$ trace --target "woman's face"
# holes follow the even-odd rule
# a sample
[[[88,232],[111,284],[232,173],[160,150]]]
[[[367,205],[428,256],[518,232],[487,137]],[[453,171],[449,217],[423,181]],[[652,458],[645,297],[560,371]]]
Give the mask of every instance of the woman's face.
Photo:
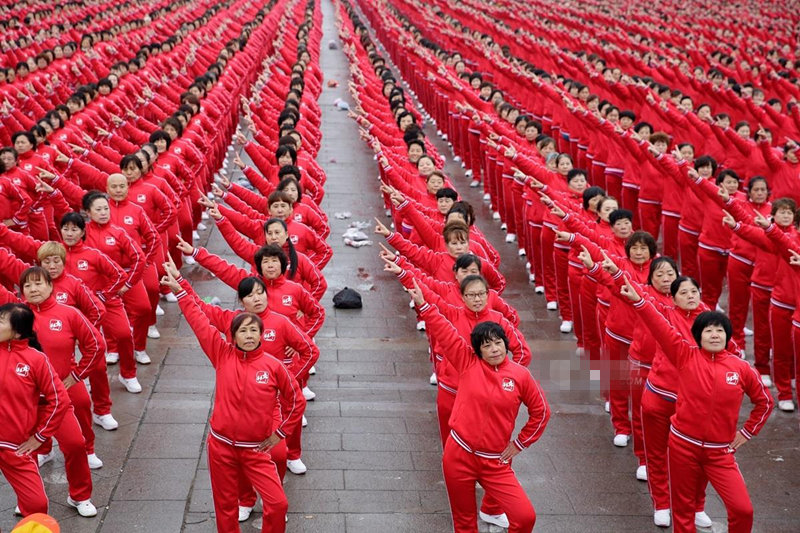
[[[743,125],[743,126],[737,129],[736,132],[742,139],[748,139],[750,138],[751,132],[749,125]]]
[[[420,175],[427,177],[435,170],[435,166],[432,160],[428,157],[420,157],[418,161],[417,165]]]
[[[73,246],[79,243],[82,239],[85,233],[85,231],[76,225],[70,222],[68,222],[61,227],[61,234],[63,242],[68,246]]]
[[[20,155],[25,153],[31,150],[33,146],[28,138],[24,135],[20,135],[14,142],[14,147]]]
[[[773,221],[777,224],[781,226],[786,227],[792,224],[794,220],[794,212],[789,207],[783,207],[778,209],[773,217]]]
[[[545,158],[550,154],[555,152],[555,145],[552,143],[547,143],[542,145],[539,150],[541,155]]]
[[[456,269],[455,274],[455,278],[460,287],[461,282],[469,275],[480,275],[481,273],[479,268],[477,264],[474,263],[465,268],[460,268]]]
[[[234,340],[237,347],[241,350],[247,352],[255,350],[260,344],[262,331],[257,322],[251,319],[244,321],[234,335]]]
[[[603,200],[603,195],[596,195],[589,199],[588,204],[588,210],[593,213],[598,213],[597,206],[602,198]]]
[[[748,192],[749,198],[753,203],[761,204],[767,201],[769,195],[769,191],[766,182],[762,180],[758,180],[750,187]]]
[[[618,209],[618,204],[616,200],[608,199],[603,202],[598,213],[601,220],[608,222],[609,220],[609,215],[614,211]]]
[[[692,282],[687,280],[681,283],[676,293],[673,297],[673,301],[678,308],[685,311],[693,311],[698,308],[700,301],[700,291]]]
[[[142,171],[135,163],[131,162],[126,167],[122,169],[122,172],[125,176],[128,182],[128,183],[132,183],[140,179],[142,175]]]
[[[281,265],[280,261],[278,257],[264,257],[261,262],[261,266],[263,277],[269,280],[273,280],[278,278],[282,274],[281,269]]]
[[[498,338],[496,339],[490,339],[483,342],[480,347],[481,355],[482,359],[487,363],[493,366],[496,366],[502,363],[507,357],[507,350],[504,341]]]
[[[22,285],[22,292],[25,299],[28,303],[35,305],[39,305],[47,299],[52,293],[53,288],[51,283],[50,283],[42,276],[36,279],[31,275],[28,280]]]
[[[297,202],[299,194],[297,187],[292,183],[287,185],[281,190],[288,195],[293,203]]]
[[[413,144],[409,146],[407,154],[408,156],[408,160],[412,163],[416,164],[424,153],[422,147],[417,144]]]
[[[520,120],[515,126],[515,131],[516,131],[518,135],[523,136],[527,127],[527,122],[523,120]]]
[[[467,309],[473,312],[479,312],[486,308],[488,301],[488,290],[486,286],[483,282],[476,280],[467,285],[462,293],[462,299]]]
[[[558,173],[564,176],[566,176],[573,167],[572,161],[567,157],[560,157],[557,162],[556,167]],[[585,183],[585,176],[584,181]]]
[[[446,243],[448,254],[452,257],[456,258],[465,253],[469,253],[469,242],[453,237]]]
[[[434,194],[441,189],[444,185],[444,181],[441,176],[432,174],[428,178],[426,182],[426,187],[429,194]]]
[[[634,264],[641,265],[647,262],[651,257],[650,251],[648,246],[641,242],[638,242],[633,244],[630,248],[628,253],[630,259]]]
[[[653,273],[651,280],[651,284],[655,289],[663,294],[669,294],[671,283],[677,278],[677,274],[671,265],[665,262],[660,264]]]
[[[452,207],[454,203],[453,199],[445,197],[437,198],[437,208],[441,215],[446,215]],[[450,217],[447,217],[446,223],[450,221]]]
[[[108,223],[110,219],[110,210],[108,201],[104,198],[98,198],[92,202],[88,212],[91,221],[101,225],[104,225]]]
[[[9,312],[0,314],[0,342],[7,342],[14,339],[18,338],[16,333],[11,326],[9,318]]]
[[[400,119],[399,126],[401,130],[401,131],[405,131],[411,124],[413,124],[414,120],[412,116],[404,116],[404,117]]]
[[[242,303],[245,310],[246,311],[251,313],[260,314],[267,308],[267,297],[266,292],[261,285],[255,284],[250,294],[242,298]]]
[[[703,329],[701,336],[701,348],[713,354],[723,351],[727,345],[727,337],[724,328],[720,325],[710,325]]]
[[[172,125],[168,124],[163,127],[165,132],[169,135],[172,141],[174,141],[177,137],[177,130]]]
[[[285,166],[293,165],[293,161],[291,156],[289,153],[285,153],[278,158],[278,164],[281,168]]]
[[[723,186],[730,195],[734,194],[738,191],[739,183],[737,179],[731,176],[726,176],[722,183]]]
[[[571,190],[576,192],[581,193],[587,188],[587,181],[585,175],[581,174],[577,174],[568,182],[568,186]]]
[[[528,142],[533,142],[539,134],[538,130],[535,125],[530,125],[525,128],[524,136]]]
[[[156,139],[154,143],[159,154],[166,152],[167,148],[167,141],[164,139]]]
[[[274,223],[269,225],[265,233],[265,240],[266,244],[276,244],[283,246],[288,238],[288,233],[280,223]]]
[[[61,276],[64,270],[64,263],[61,257],[56,255],[48,256],[41,260],[41,265],[49,274],[52,280],[54,280]]]
[[[276,201],[269,206],[269,210],[271,217],[278,218],[284,221],[291,214],[292,210],[291,205],[283,201]]]

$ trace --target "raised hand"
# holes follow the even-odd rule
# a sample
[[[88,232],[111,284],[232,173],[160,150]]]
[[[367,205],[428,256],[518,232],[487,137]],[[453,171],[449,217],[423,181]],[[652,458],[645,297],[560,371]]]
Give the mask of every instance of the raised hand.
[[[641,300],[641,296],[637,293],[635,289],[631,284],[626,276],[624,285],[620,289],[620,294],[625,297],[629,299],[631,302],[635,303]]]
[[[379,220],[375,217],[376,225],[374,233],[382,235],[384,237],[388,237],[391,233],[390,229],[386,226]]]

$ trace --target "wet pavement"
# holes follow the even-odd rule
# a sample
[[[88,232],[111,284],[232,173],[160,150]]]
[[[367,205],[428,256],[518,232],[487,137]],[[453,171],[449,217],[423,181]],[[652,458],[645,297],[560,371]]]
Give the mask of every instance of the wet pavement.
[[[332,4],[325,0],[322,63],[325,78],[339,81],[339,88],[324,88],[321,98],[323,143],[318,159],[328,176],[323,207],[330,217],[334,257],[324,272],[330,286],[323,302],[329,316],[316,338],[322,355],[309,385],[318,395],[308,406],[303,459],[310,471],[302,477],[287,473],[285,485],[290,504],[288,532],[447,532],[452,528],[440,465],[440,448],[435,410],[435,388],[428,384],[430,368],[424,334],[415,330],[416,319],[398,283],[383,273],[377,245],[355,249],[344,245],[340,236],[353,221],[368,221],[383,214],[375,162],[358,137],[356,127],[332,102],[346,96],[347,62],[341,50],[328,50],[327,41],[336,38]],[[213,393],[214,373],[175,304],[161,303],[167,314],[158,321],[162,339],[147,343],[153,364],[138,369],[144,391],[139,396],[126,393],[116,381],[117,366],[112,368],[113,412],[121,427],[112,433],[97,429],[97,449],[106,466],[93,472],[96,519],[79,518],[66,504],[67,491],[62,458],[42,467],[53,514],[65,532],[215,532],[210,486],[204,446]],[[636,481],[633,450],[613,447],[611,423],[603,410],[598,382],[591,382],[570,335],[560,334],[557,313],[545,311],[543,297],[534,294],[514,245],[507,244],[476,189],[469,189],[460,166],[449,162],[446,170],[476,209],[480,226],[501,253],[508,286],[503,296],[519,311],[522,329],[535,356],[531,368],[546,390],[554,414],[542,439],[515,459],[515,470],[538,512],[536,532],[664,532],[654,525],[646,484]],[[787,533],[800,531],[800,440],[797,414],[775,413],[761,435],[736,453],[756,509],[756,532]],[[234,306],[235,293],[196,266],[182,269],[201,296],[219,296],[223,306]],[[363,296],[363,310],[333,310],[331,296],[345,286],[356,288]],[[0,530],[13,528],[15,498],[6,483],[0,483]],[[232,262],[243,263],[231,253],[211,223],[199,242]],[[714,532],[726,531],[724,509],[717,495],[709,493],[706,510],[715,522]],[[246,533],[260,530],[260,512],[256,512],[241,528]],[[333,213],[350,210],[353,218],[337,221]],[[436,146],[450,159],[452,155],[439,139]]]

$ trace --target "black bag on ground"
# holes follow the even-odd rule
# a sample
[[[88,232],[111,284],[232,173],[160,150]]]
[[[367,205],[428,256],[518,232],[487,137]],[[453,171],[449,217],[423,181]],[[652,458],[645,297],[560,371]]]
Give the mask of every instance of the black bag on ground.
[[[362,308],[362,301],[361,296],[356,290],[346,287],[333,296],[334,307],[341,309],[358,309]]]

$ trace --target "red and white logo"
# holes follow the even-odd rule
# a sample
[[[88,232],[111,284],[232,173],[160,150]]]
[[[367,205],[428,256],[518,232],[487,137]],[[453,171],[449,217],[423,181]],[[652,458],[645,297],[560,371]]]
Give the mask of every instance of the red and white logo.
[[[302,215],[298,213],[299,214],[294,214],[293,219],[298,222],[302,222]]]
[[[137,197],[137,202],[140,203],[145,203],[146,201],[146,195],[144,194],[138,194]]]
[[[15,185],[20,186],[22,183],[20,178],[16,177],[12,178],[12,183]]]
[[[739,382],[739,374],[736,372],[727,372],[726,375],[726,383],[729,385],[737,385]]]
[[[282,298],[282,304],[285,306],[291,306],[293,301],[292,296],[290,295],[284,295]]]
[[[123,223],[126,225],[133,225],[134,223],[134,221],[133,217],[129,216],[124,216],[123,219]]]
[[[181,148],[179,147],[175,147],[174,151],[176,154],[180,154],[181,152]]]
[[[16,366],[15,370],[16,374],[20,377],[28,377],[30,370],[30,366],[24,363],[18,363]]]
[[[265,329],[263,333],[263,341],[267,341],[271,342],[276,340],[276,334],[275,330],[271,329]]]
[[[29,163],[28,163],[23,166],[23,168],[27,171],[29,171],[33,169],[33,165]]]
[[[114,237],[112,236],[107,236],[105,239],[105,241],[106,245],[110,246],[114,246],[116,243],[116,241]]]
[[[49,329],[52,331],[58,331],[56,332],[62,331],[63,325],[62,321],[58,319],[51,319],[49,323]]]
[[[513,392],[515,387],[515,384],[513,379],[509,378],[503,378],[502,387],[504,391],[509,392]]]
[[[77,269],[85,271],[89,269],[89,266],[88,261],[84,260],[78,260],[77,263]]]
[[[297,235],[291,235],[290,237],[290,241],[294,244],[296,245],[298,243],[298,239]]]
[[[63,292],[58,292],[55,294],[55,298],[57,302],[62,304],[66,304],[68,300],[68,294]]]
[[[260,384],[264,384],[268,383],[269,377],[269,373],[266,371],[259,371],[256,373],[256,377],[255,379],[256,383]]]

